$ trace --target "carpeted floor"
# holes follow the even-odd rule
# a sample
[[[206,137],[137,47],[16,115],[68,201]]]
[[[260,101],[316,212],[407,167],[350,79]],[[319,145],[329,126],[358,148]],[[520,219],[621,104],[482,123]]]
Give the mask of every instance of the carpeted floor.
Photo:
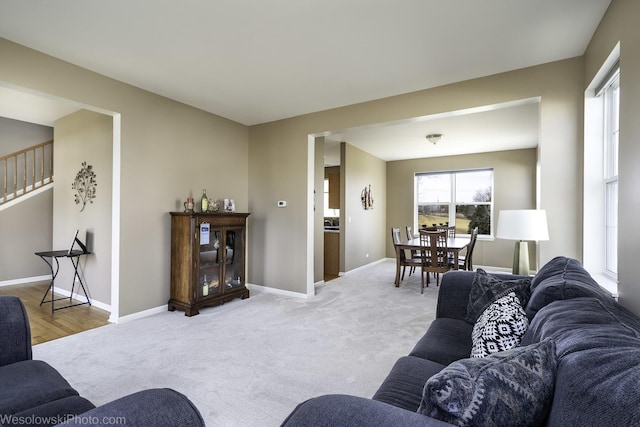
[[[371,397],[399,357],[406,355],[424,333],[434,317],[438,290],[434,282],[420,295],[420,274],[406,277],[399,289],[393,286],[395,261],[385,260],[316,287],[316,296],[308,299],[284,296],[257,290],[246,300],[235,300],[220,306],[201,310],[199,315],[189,318],[182,312],[167,312],[120,325],[111,325],[34,346],[34,359],[45,360],[57,369],[81,395],[98,405],[139,390],[154,387],[170,387],[187,395],[200,410],[208,426],[278,426],[297,404],[309,398],[323,394],[340,393]]]

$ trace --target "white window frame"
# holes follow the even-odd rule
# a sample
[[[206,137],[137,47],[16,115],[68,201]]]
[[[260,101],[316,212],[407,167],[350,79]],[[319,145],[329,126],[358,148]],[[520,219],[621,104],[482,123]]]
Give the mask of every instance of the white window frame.
[[[614,297],[618,297],[618,279],[615,273],[616,268],[608,270],[605,263],[606,250],[607,217],[605,177],[609,177],[607,167],[607,149],[605,143],[606,128],[604,90],[611,85],[615,76],[620,73],[620,86],[624,85],[619,65],[621,59],[620,50],[620,42],[618,42],[604,61],[585,90],[584,107],[584,143],[583,166],[583,207],[582,211],[583,229],[583,246],[582,257],[584,266],[599,284],[612,293]],[[610,218],[616,218],[617,205],[615,210],[609,210]],[[619,233],[615,233],[616,240]],[[611,246],[617,249],[617,245]]]
[[[604,229],[604,273],[616,279],[618,271],[618,197],[619,125],[619,105],[620,83],[619,66],[616,66],[609,75],[597,95],[603,96],[603,172],[604,216],[605,220]]]
[[[486,205],[490,207],[490,234],[480,234],[479,237],[492,238],[494,233],[494,184],[495,174],[493,168],[482,168],[484,169],[466,170],[443,171],[435,172],[419,172],[414,174],[414,230],[419,229],[418,218],[418,209],[419,205],[418,196],[418,177],[428,175],[448,175],[450,178],[450,192],[449,201],[441,204],[448,204],[448,220],[449,224],[455,224],[457,208],[458,205],[467,205],[471,203],[458,203],[456,199],[456,177],[460,174],[474,172],[491,172],[491,200],[488,202],[473,202],[474,205]],[[465,236],[469,236],[469,233],[458,233],[458,235]]]

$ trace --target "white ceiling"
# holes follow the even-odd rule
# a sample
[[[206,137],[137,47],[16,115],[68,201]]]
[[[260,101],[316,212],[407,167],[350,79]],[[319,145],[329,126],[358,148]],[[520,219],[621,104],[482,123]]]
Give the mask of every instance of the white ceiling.
[[[0,0],[0,37],[13,41],[105,75],[247,125],[251,125],[400,94],[581,55],[611,0],[321,0],[114,0],[99,2],[80,0]],[[468,135],[452,130],[460,127],[461,116],[455,114],[440,125],[432,117],[431,127],[445,134],[442,143],[433,148],[470,140]],[[389,144],[388,132],[402,128],[398,124],[379,129],[387,137],[377,145]],[[473,130],[476,146],[485,131]],[[495,116],[509,108],[497,108],[484,114]],[[492,134],[494,139],[506,138],[496,129]],[[366,136],[368,130],[361,130],[353,139]],[[519,135],[516,139],[521,143],[530,136]],[[390,159],[391,154],[380,154],[381,159]],[[533,109],[532,103],[517,108]],[[343,133],[340,138],[352,137]]]
[[[339,143],[344,141],[385,161],[401,160],[426,157],[436,157],[529,148],[538,146],[539,126],[539,99],[536,98],[431,116],[415,118],[403,122],[382,124],[336,132],[326,136],[325,165],[340,165]],[[442,134],[442,139],[434,145],[425,139],[428,134]]]
[[[53,126],[55,120],[77,111],[80,107],[70,102],[61,100],[48,96],[6,86],[0,85],[0,116],[31,123],[35,123],[46,126]]]

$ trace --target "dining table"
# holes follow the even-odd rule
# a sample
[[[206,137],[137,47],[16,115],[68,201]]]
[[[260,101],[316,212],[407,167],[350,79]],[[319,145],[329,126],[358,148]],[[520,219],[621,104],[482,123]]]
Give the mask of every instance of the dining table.
[[[396,253],[396,264],[395,287],[399,287],[400,281],[401,264],[400,251],[405,250],[410,250],[417,251],[421,250],[421,242],[419,236],[402,243],[395,245]],[[459,253],[468,246],[471,240],[470,237],[464,237],[451,237],[447,238],[447,244],[448,250],[453,256],[453,269],[458,271],[459,263]]]

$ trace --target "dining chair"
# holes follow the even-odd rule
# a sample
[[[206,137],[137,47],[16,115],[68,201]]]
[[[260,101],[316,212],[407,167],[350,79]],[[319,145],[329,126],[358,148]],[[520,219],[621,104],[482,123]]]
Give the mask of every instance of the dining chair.
[[[428,231],[420,230],[420,237],[422,264],[421,268],[422,276],[422,284],[421,293],[424,293],[424,273],[427,272],[427,287],[429,283],[429,273],[433,273],[436,277],[436,283],[439,287],[439,277],[440,273],[444,273],[450,270],[451,266],[449,260],[447,240],[447,231]]]
[[[470,242],[466,249],[466,253],[459,256],[458,263],[459,269],[467,270],[468,271],[472,271],[473,269],[472,257],[475,245],[477,240],[478,234],[478,227],[476,227],[472,230]]]
[[[412,230],[412,226],[406,226],[405,229],[406,233],[407,241],[414,239],[414,236]],[[411,256],[410,257],[411,259],[415,259],[419,260],[421,259],[420,254],[418,250],[410,250],[409,252]],[[409,271],[409,275],[411,275],[415,270],[415,266],[411,266]]]
[[[456,230],[455,225],[451,226],[450,227],[449,222],[447,222],[439,225],[436,227],[436,231],[444,231],[447,233],[447,237],[450,238],[455,238],[456,236]],[[449,258],[452,259],[454,258],[454,254],[455,253],[451,252],[449,254]]]
[[[407,226],[405,227],[406,235],[407,239],[410,240],[414,238],[412,230],[412,226]]]
[[[438,231],[446,231],[447,233],[447,237],[450,238],[455,238],[456,236],[456,229],[455,225],[451,226],[447,225],[440,225],[436,227],[437,232]]]
[[[402,273],[400,281],[404,279],[405,271],[407,266],[411,267],[410,268],[410,273],[412,268],[415,270],[416,267],[422,267],[422,258],[407,258],[406,255],[405,250],[403,249],[398,250],[397,245],[402,244],[400,233],[400,228],[392,227],[391,231],[392,235],[392,239],[397,256],[399,256],[399,261],[402,268]]]

